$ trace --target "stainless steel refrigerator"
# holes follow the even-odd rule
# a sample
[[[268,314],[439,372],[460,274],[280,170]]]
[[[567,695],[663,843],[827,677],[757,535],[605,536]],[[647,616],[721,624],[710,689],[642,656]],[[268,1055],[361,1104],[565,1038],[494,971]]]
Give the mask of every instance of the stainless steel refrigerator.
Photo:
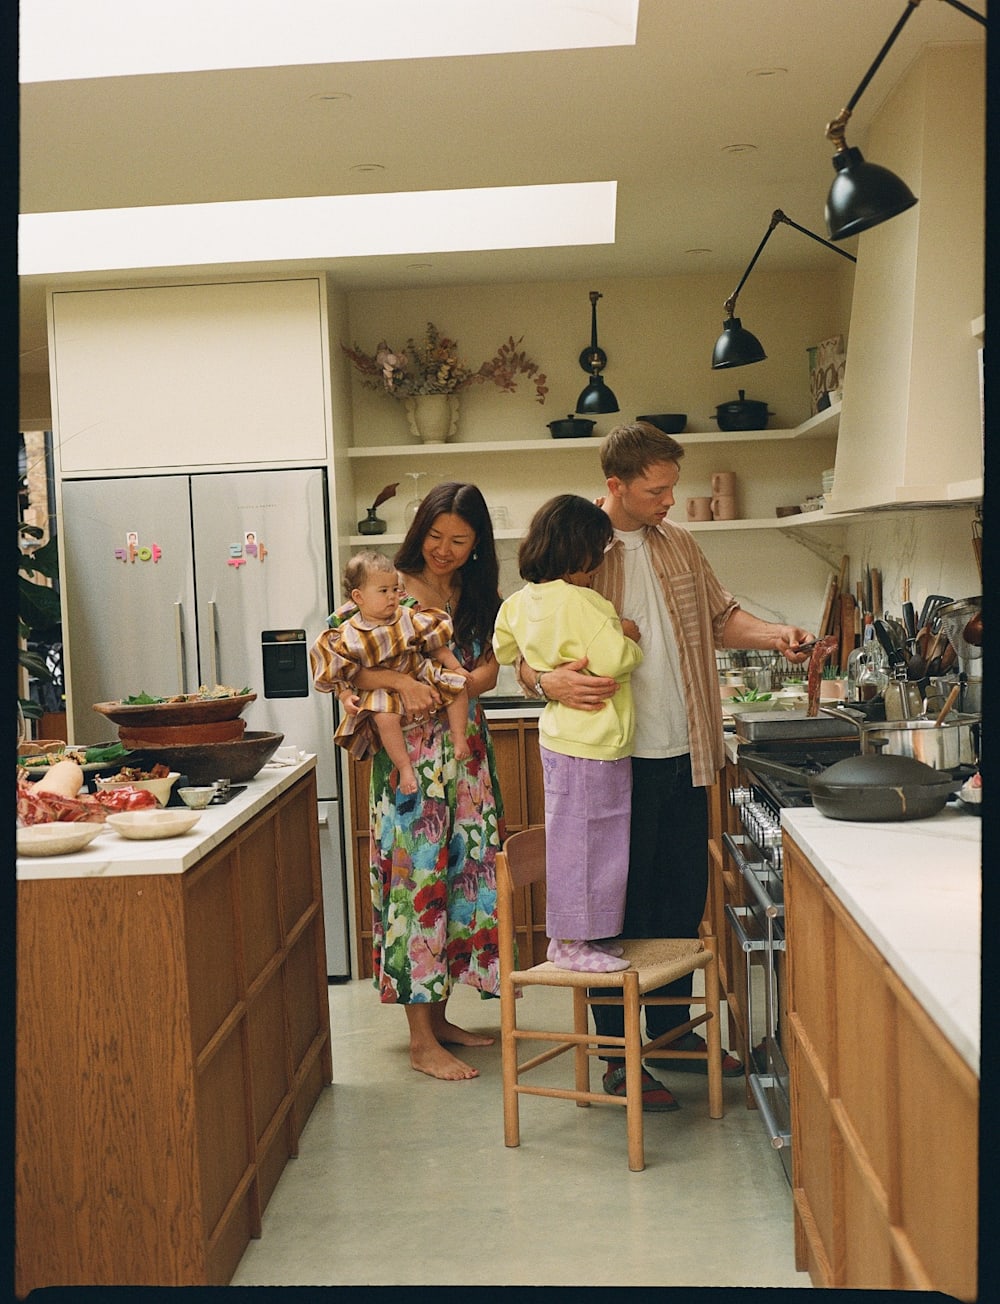
[[[304,469],[63,480],[59,533],[67,614],[64,643],[70,741],[84,745],[107,740],[108,724],[92,704],[146,692],[159,696],[196,691],[200,685],[248,686],[258,697],[244,712],[248,730],[281,731],[286,742],[316,755],[329,976],[350,975],[340,771],[332,736],[335,725],[333,700],[312,690],[307,651],[337,600],[331,578],[329,510],[325,469]]]

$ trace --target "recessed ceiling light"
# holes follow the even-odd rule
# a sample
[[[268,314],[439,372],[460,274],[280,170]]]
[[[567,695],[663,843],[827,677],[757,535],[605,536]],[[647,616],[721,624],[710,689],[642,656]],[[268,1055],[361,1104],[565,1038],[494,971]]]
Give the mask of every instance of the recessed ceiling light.
[[[774,67],[766,67],[748,70],[747,77],[759,77],[763,78],[786,75],[788,70],[783,67],[776,66]]]
[[[703,247],[696,247],[685,250],[685,253],[689,255],[704,255],[712,252],[711,248]]]
[[[755,152],[758,147],[749,143],[734,143],[722,147],[722,151],[731,154],[739,154],[747,152]]]
[[[310,100],[323,103],[331,103],[341,101],[348,101],[353,98],[350,93],[337,91],[332,91],[328,92],[322,92],[313,94],[309,96]]]
[[[377,163],[361,163],[350,166],[349,171],[356,173],[372,173],[384,171],[385,166]]]
[[[432,264],[429,262],[414,262],[406,265],[407,270],[422,270],[431,268]]]

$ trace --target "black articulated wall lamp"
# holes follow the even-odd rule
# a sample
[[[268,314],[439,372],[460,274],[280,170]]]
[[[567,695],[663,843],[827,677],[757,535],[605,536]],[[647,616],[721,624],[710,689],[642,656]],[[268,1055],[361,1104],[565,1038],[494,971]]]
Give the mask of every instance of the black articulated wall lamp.
[[[836,174],[826,202],[825,215],[829,236],[835,240],[851,237],[882,223],[914,206],[918,201],[906,183],[887,168],[867,162],[859,149],[847,145],[845,137],[846,126],[855,107],[920,0],[907,0],[906,8],[845,108],[827,127],[826,136],[835,146],[833,164]],[[944,0],[947,4],[986,26],[986,19],[958,0]]]
[[[818,235],[788,218],[779,208],[773,212],[768,228],[733,293],[725,302],[724,307],[727,314],[722,333],[717,340],[713,350],[712,369],[727,369],[763,361],[767,356],[758,338],[743,328],[740,319],[734,315],[737,298],[740,292],[769,238],[779,224],[786,224],[852,262],[856,262],[854,256],[835,246]]]
[[[620,411],[617,398],[604,381],[602,373],[607,363],[607,356],[598,344],[597,321],[597,302],[602,296],[600,292],[590,291],[590,298],[592,313],[591,336],[590,346],[582,351],[579,358],[580,366],[586,371],[590,373],[591,379],[578,398],[575,411],[578,413],[591,414],[606,414]]]

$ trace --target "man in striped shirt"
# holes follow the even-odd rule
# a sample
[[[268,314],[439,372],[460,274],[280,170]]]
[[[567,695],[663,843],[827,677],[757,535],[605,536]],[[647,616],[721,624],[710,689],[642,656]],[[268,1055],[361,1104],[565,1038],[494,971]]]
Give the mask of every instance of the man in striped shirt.
[[[809,656],[791,649],[814,638],[798,626],[766,622],[745,611],[719,581],[690,531],[667,521],[685,450],[677,441],[645,422],[614,427],[601,443],[601,463],[608,490],[602,504],[614,527],[615,535],[592,586],[639,627],[644,660],[631,677],[636,712],[628,885],[623,937],[696,937],[707,893],[708,788],[714,784],[725,757],[715,648],[770,649],[798,664]],[[598,711],[617,688],[614,680],[585,674],[585,659],[536,675],[531,667],[522,667],[521,678],[528,691],[582,710]],[[646,1006],[647,1035],[657,1037],[688,1020],[686,1006]],[[644,1069],[643,1109],[662,1112],[679,1108],[671,1092]],[[622,1010],[612,1007],[595,1007],[595,1025],[602,1034],[623,1035]],[[602,1084],[609,1094],[624,1095],[624,1062],[610,1059]],[[690,995],[690,975],[663,989],[667,995]],[[702,1040],[692,1031],[673,1044],[679,1049],[697,1049]],[[738,1060],[726,1054],[723,1073],[733,1076],[743,1073]],[[677,1061],[672,1067],[704,1071],[704,1061]]]

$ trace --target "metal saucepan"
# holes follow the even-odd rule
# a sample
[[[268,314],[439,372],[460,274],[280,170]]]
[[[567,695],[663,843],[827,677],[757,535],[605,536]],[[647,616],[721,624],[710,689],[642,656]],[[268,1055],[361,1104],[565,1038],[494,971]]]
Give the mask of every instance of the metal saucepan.
[[[910,757],[876,755],[870,754],[847,758],[830,766],[819,775],[808,779],[814,808],[828,818],[855,821],[897,821],[926,818],[937,814],[964,781],[942,773]]]
[[[887,755],[913,758],[940,771],[949,771],[961,766],[972,766],[978,763],[978,734],[979,715],[963,715],[953,712],[938,726],[933,719],[920,718],[864,724],[861,728],[861,742],[862,754],[874,753],[880,750]]]

